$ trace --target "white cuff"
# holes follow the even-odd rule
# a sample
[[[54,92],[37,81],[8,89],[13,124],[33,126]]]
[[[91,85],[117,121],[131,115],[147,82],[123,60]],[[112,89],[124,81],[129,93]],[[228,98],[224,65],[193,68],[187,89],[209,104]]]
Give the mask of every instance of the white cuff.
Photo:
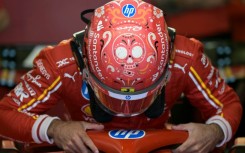
[[[50,144],[54,143],[53,142],[53,139],[50,139],[47,134],[47,131],[49,126],[54,119],[60,119],[57,117],[51,117],[47,115],[41,115],[35,122],[32,128],[32,136],[33,140],[37,143],[48,142]]]
[[[216,147],[220,147],[230,140],[232,137],[232,130],[230,125],[228,121],[222,117],[217,115],[215,116],[214,116],[210,118],[206,121],[206,124],[210,124],[214,123],[218,125],[219,125],[222,130],[224,134],[224,138],[223,141],[216,145]]]

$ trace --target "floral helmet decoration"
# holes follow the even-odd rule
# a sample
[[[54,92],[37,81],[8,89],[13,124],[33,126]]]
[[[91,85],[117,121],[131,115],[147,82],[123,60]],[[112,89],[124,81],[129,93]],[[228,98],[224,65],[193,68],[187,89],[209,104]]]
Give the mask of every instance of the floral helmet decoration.
[[[96,9],[85,32],[83,51],[83,59],[85,64],[84,75],[89,85],[90,92],[93,92],[94,96],[89,98],[95,99],[96,103],[102,110],[111,115],[127,117],[141,114],[149,109],[158,98],[159,102],[159,95],[163,94],[163,89],[169,77],[168,64],[171,47],[170,46],[170,40],[167,27],[162,10],[150,4],[140,0],[114,0]],[[164,103],[164,96],[161,95],[160,102]]]

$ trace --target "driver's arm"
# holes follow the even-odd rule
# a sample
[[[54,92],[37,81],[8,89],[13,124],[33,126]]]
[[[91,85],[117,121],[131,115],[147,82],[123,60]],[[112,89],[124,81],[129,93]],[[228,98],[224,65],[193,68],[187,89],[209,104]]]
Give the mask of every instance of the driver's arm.
[[[191,66],[188,73],[187,82],[188,82],[186,87],[185,94],[193,106],[199,109],[201,113],[203,118],[206,120],[206,124],[217,124],[222,130],[224,134],[224,139],[216,146],[220,146],[227,142],[231,140],[237,130],[240,123],[242,113],[242,109],[240,101],[237,95],[233,89],[227,85],[224,79],[220,77],[218,69],[214,67],[208,57],[204,54],[203,50],[203,46],[197,40],[191,39],[196,43],[196,47],[197,53],[193,59]]]

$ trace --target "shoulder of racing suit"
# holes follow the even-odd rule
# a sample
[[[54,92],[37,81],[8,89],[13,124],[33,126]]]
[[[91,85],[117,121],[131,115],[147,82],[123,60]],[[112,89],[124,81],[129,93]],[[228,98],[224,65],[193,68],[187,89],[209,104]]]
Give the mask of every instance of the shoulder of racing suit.
[[[54,68],[58,70],[60,70],[70,65],[72,65],[76,64],[76,62],[74,56],[73,56],[70,44],[71,39],[69,39],[61,41],[58,45],[54,46],[49,46],[44,49],[41,53],[41,54],[43,53],[45,57],[53,67]]]
[[[175,41],[175,56],[179,56],[186,59],[192,59],[198,55],[203,53],[203,44],[198,40],[194,38],[188,38],[184,36],[178,35],[177,34]]]
[[[184,36],[178,35],[177,34],[174,43],[174,49],[172,53],[169,68],[171,72],[171,77],[169,77],[169,82],[166,87],[167,89],[166,91],[168,96],[167,101],[167,103],[171,104],[179,98],[184,91],[187,84],[186,81],[188,76],[188,72],[193,62],[197,60],[196,58],[199,58],[200,54],[204,53],[203,52],[203,47],[202,43],[197,40],[193,38],[188,38]]]

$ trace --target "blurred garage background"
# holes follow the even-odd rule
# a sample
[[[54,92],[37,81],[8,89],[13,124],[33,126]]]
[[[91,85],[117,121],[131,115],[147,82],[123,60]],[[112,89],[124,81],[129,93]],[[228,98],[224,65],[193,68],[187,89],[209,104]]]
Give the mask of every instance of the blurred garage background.
[[[33,59],[38,52],[46,45],[55,45],[60,41],[72,37],[73,33],[84,29],[85,25],[80,18],[80,13],[84,10],[98,7],[109,1],[107,0],[74,0],[70,1],[66,0],[45,0],[39,1],[27,0],[23,1],[15,0],[0,0],[0,98],[15,86],[18,82],[21,76],[31,68]],[[238,93],[244,108],[245,102],[245,0],[184,0],[145,0],[154,4],[160,8],[165,12],[168,25],[176,29],[177,33],[190,37],[194,37],[202,41],[205,46],[205,51],[212,61],[214,65],[218,67],[221,75],[226,81]],[[180,105],[175,107],[176,111],[173,111],[174,117],[173,122],[177,123],[190,121],[194,118],[179,116],[176,112],[180,109],[188,114],[190,108],[183,97],[180,101]],[[245,118],[243,117],[241,125],[235,137],[245,137]]]

